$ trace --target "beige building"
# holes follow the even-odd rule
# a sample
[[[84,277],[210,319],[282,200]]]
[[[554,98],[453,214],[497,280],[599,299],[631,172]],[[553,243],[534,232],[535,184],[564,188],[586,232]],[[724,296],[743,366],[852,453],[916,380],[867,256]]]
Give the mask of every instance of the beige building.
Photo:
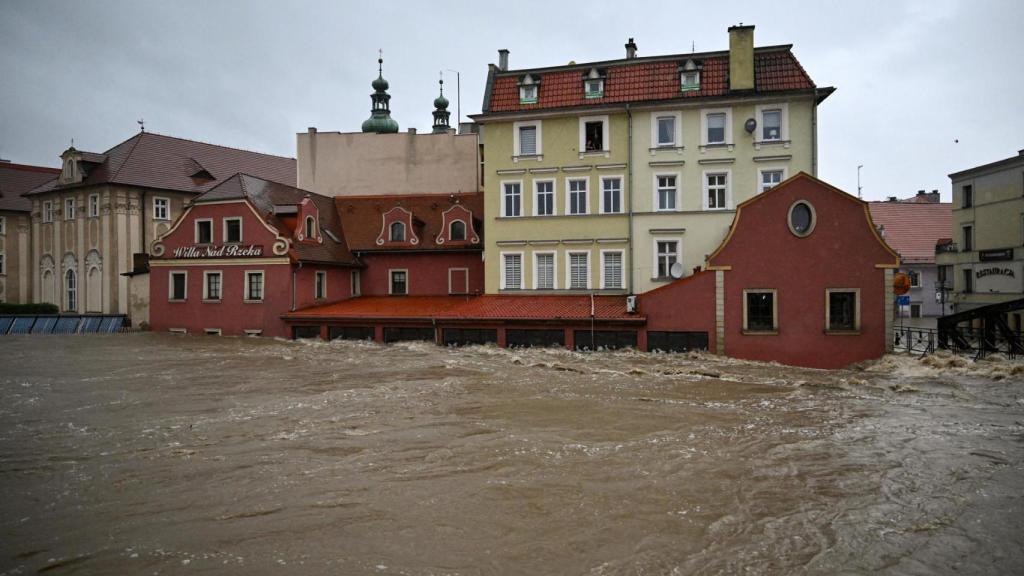
[[[800,172],[817,173],[816,107],[835,89],[817,87],[797,61],[789,45],[754,48],[752,25],[729,28],[729,51],[638,57],[636,44],[630,38],[624,59],[544,68],[509,70],[507,50],[499,51],[499,64],[490,68],[482,114],[473,117],[480,126],[486,156],[484,182],[487,222],[486,289],[489,293],[521,290],[641,293],[693,272],[725,237],[738,204]]]
[[[31,268],[31,218],[32,202],[21,195],[54,178],[60,171],[59,169],[18,164],[0,160],[0,303],[11,303],[22,304],[31,302],[33,275],[28,272]]]
[[[954,313],[989,304],[1024,298],[1024,149],[1017,156],[951,174],[953,197],[951,243],[941,245],[936,259],[940,269],[940,278],[952,291],[951,300]],[[1016,330],[1024,329],[1020,313],[1010,316],[1010,327]]]
[[[146,247],[169,228],[191,199],[239,172],[290,185],[295,183],[295,160],[143,132],[102,153],[79,151],[72,147],[61,155],[62,167],[57,177],[25,194],[31,201],[31,248],[28,266],[20,268],[29,276],[18,281],[31,285],[32,301],[56,303],[62,312],[127,314],[135,326],[148,321],[149,286]]]

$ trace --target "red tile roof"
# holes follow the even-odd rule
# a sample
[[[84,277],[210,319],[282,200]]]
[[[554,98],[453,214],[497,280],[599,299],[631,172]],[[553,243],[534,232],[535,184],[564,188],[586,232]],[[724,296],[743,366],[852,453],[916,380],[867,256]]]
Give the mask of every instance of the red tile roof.
[[[296,182],[296,159],[265,154],[146,132],[137,134],[100,155],[85,153],[88,157],[102,162],[90,171],[82,183],[66,186],[59,186],[56,179],[31,191],[34,194],[87,185],[110,183],[140,186],[200,194],[208,191],[224,180],[240,172],[249,174],[268,180],[294,186]],[[205,169],[214,179],[193,178],[198,168]]]
[[[490,104],[482,113],[523,111],[644,101],[658,101],[720,96],[729,95],[728,78],[729,56],[726,52],[643,59],[621,60],[605,63],[585,64],[551,70],[521,70],[498,73],[484,98]],[[757,93],[814,89],[815,85],[787,46],[755,49],[755,85]],[[703,62],[700,90],[689,92],[680,91],[679,65],[689,59]],[[603,98],[588,98],[584,96],[583,75],[593,67],[607,70]],[[520,104],[518,82],[527,73],[540,80],[538,100],[535,104]]]
[[[450,250],[483,249],[483,193],[448,194],[349,196],[337,196],[334,200],[349,247],[355,252],[387,249],[430,250]],[[397,206],[412,212],[419,244],[400,247],[389,245],[385,248],[376,244],[376,240],[382,231],[383,221],[382,216]],[[466,243],[450,242],[440,246],[435,242],[443,227],[443,213],[456,204],[461,204],[473,213],[473,230],[481,241],[468,247]],[[467,238],[472,236],[467,229]]]
[[[6,162],[0,162],[0,210],[31,212],[31,200],[21,197],[24,193],[52,179],[60,173],[60,169],[10,163]]]
[[[643,322],[646,317],[626,313],[626,301],[624,296],[595,296],[592,301],[590,295],[482,295],[478,296],[447,296],[359,297],[328,305],[302,309],[285,315],[286,318],[299,319],[323,318],[392,319],[484,320],[548,321],[553,320],[590,320],[592,309],[596,321],[628,321]]]
[[[884,240],[899,253],[903,263],[935,263],[935,248],[938,241],[951,235],[952,225],[952,203],[882,202],[869,202],[869,208],[875,226],[884,226]]]

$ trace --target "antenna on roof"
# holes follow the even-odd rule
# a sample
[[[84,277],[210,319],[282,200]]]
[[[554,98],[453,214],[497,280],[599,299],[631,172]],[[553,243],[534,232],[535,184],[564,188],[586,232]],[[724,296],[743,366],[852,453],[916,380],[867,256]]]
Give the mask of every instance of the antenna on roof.
[[[691,53],[695,53],[695,41],[691,41]]]
[[[137,124],[138,124],[140,128],[140,132],[144,132],[145,131],[144,124],[144,119],[141,119],[137,120]]]

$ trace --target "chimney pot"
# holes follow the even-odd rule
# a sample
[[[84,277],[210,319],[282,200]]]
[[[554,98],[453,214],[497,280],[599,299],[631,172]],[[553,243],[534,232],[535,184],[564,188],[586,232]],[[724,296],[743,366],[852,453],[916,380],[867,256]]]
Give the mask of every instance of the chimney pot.
[[[417,133],[417,128],[411,127],[409,128],[408,129],[408,133],[412,135],[418,134]]]
[[[315,134],[317,133],[317,129],[318,128],[310,126],[312,127],[308,127],[308,133],[311,134]]]
[[[634,43],[634,38],[630,37],[625,45],[626,51],[626,58],[631,59],[636,58],[637,46],[635,42]]]
[[[923,189],[919,190],[918,189],[917,195],[919,196],[924,195],[926,191]]]
[[[499,58],[499,62],[498,67],[500,71],[508,71],[509,53],[508,49],[498,49]]]

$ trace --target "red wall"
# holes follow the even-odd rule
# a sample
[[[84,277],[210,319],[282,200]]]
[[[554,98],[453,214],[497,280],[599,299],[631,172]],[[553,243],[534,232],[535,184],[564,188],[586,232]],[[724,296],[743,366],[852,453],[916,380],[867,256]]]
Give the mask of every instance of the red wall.
[[[884,271],[875,264],[895,264],[897,258],[884,247],[873,231],[862,202],[806,175],[800,175],[740,208],[734,232],[723,247],[709,261],[710,266],[731,266],[725,273],[725,351],[728,356],[824,368],[837,368],[859,361],[879,357],[886,352]],[[861,297],[861,329],[859,335],[830,335],[825,333],[825,288],[859,288]],[[772,288],[777,289],[778,335],[743,335],[743,289]],[[789,207],[799,199],[807,200],[815,209],[816,223],[810,235],[800,238],[791,233],[788,224]]]
[[[363,253],[360,258],[367,267],[361,271],[361,286],[363,295],[376,296],[389,294],[389,269],[408,269],[408,295],[449,295],[448,274],[449,268],[469,268],[469,294],[480,294],[484,291],[483,264],[480,252],[446,252],[430,253],[420,252],[407,254],[399,253],[378,254]]]
[[[714,351],[716,347],[715,304],[715,271],[704,271],[643,294],[638,299],[638,313],[647,317],[646,331],[690,331],[707,332],[709,350]]]

